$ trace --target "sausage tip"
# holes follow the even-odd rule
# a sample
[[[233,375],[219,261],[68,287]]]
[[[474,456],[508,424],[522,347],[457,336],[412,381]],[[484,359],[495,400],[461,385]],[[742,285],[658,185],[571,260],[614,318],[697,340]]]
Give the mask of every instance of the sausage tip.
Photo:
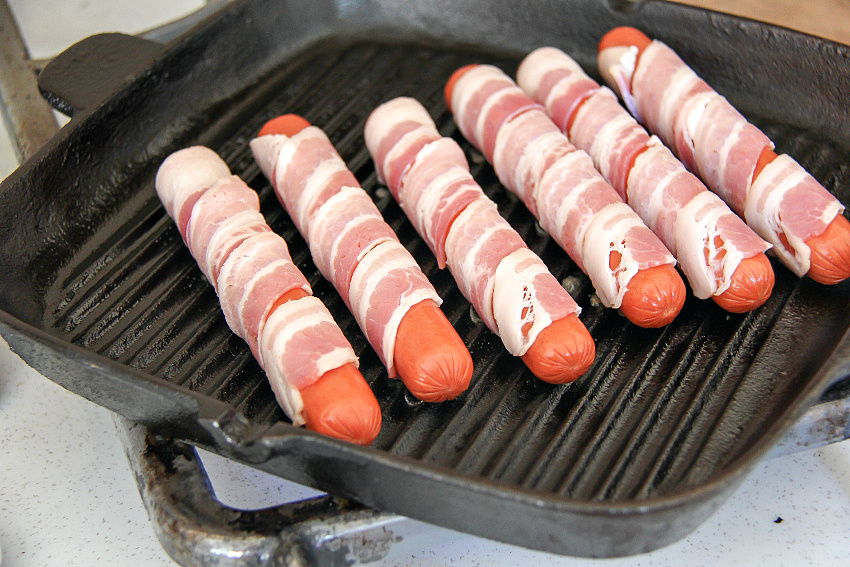
[[[652,40],[642,32],[635,28],[627,26],[622,26],[611,29],[603,36],[598,45],[598,53],[606,49],[612,47],[627,47],[636,46],[640,52],[650,44]]]
[[[382,416],[377,400],[363,377],[353,364],[349,363],[338,368],[327,372],[315,383],[300,390],[304,406],[302,412],[307,428],[313,431],[360,445],[368,445],[375,439],[380,431]]]
[[[743,313],[751,311],[764,304],[770,296],[773,288],[775,279],[773,270],[766,255],[762,252],[742,261],[733,273],[731,279],[730,287],[722,293],[711,297],[721,308],[733,313]]]
[[[459,356],[455,354],[434,357],[427,366],[422,368],[418,373],[398,373],[402,380],[413,395],[422,401],[436,403],[454,399],[467,389],[471,380],[473,368],[471,357],[468,352]]]
[[[257,137],[274,134],[289,136],[293,136],[305,128],[309,127],[310,123],[301,116],[293,114],[285,114],[272,119],[265,123],[259,132]]]
[[[850,277],[850,222],[843,215],[839,214],[833,220],[822,234],[811,238],[806,241],[811,251],[810,262],[810,268],[807,275],[819,283],[830,285],[836,284]]]
[[[446,84],[444,90],[445,101],[449,110],[452,110],[452,99],[454,87],[457,82],[465,73],[478,66],[477,64],[471,64],[459,68],[453,72]]]
[[[473,371],[473,364],[469,351],[439,307],[433,300],[425,300],[415,305],[403,316],[399,326],[393,355],[396,370],[400,378],[414,396],[423,401],[430,402],[440,402],[454,399],[469,387]]]
[[[631,279],[628,284],[628,289],[624,296],[620,309],[624,316],[636,325],[647,328],[657,328],[667,325],[676,317],[683,307],[686,295],[686,288],[683,280],[674,267],[669,264],[663,264],[638,271]]]
[[[573,314],[553,322],[541,331],[527,351],[521,358],[535,376],[548,383],[561,384],[574,381],[588,370],[595,357],[595,344],[588,330],[577,315]]]

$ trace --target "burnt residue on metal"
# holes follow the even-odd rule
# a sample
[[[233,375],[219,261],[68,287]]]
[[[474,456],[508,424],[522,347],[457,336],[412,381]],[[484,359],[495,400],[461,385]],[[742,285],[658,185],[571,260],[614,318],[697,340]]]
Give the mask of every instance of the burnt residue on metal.
[[[104,104],[83,100],[73,104],[86,109],[44,150],[0,187],[1,323],[30,342],[24,352],[49,377],[162,433],[194,442],[257,467],[378,508],[503,541],[559,553],[594,556],[622,555],[655,549],[690,532],[732,492],[745,473],[828,383],[847,375],[850,282],[830,287],[797,278],[777,263],[775,293],[763,307],[747,315],[729,315],[710,302],[689,298],[681,315],[663,330],[639,329],[596,303],[588,280],[548,236],[541,233],[529,212],[500,186],[492,170],[460,136],[443,101],[442,86],[456,67],[473,62],[493,62],[512,74],[522,54],[543,43],[560,46],[591,70],[597,39],[612,25],[637,25],[677,47],[712,82],[843,200],[850,203],[849,141],[835,124],[847,124],[850,52],[788,31],[666,3],[648,2],[633,10],[612,10],[607,1],[536,2],[521,10],[511,3],[477,0],[446,15],[442,2],[312,3],[241,2],[159,57]],[[211,147],[259,193],[266,221],[289,242],[292,256],[351,341],[384,413],[383,429],[371,448],[354,447],[289,426],[249,348],[229,331],[215,296],[156,197],[152,182],[159,163],[173,150],[200,142]],[[472,314],[447,270],[439,270],[431,253],[377,179],[362,138],[364,121],[375,106],[398,95],[415,96],[429,109],[442,133],[456,137],[467,152],[475,178],[560,281],[568,281],[598,347],[591,371],[567,387],[538,382]],[[438,404],[413,403],[400,382],[390,379],[338,295],[312,264],[308,249],[255,164],[247,145],[265,120],[284,112],[298,113],[324,130],[444,299],[443,310],[470,349],[476,368],[470,389],[454,401]],[[780,68],[781,89],[742,66]],[[829,83],[824,93],[800,86]],[[819,66],[808,64],[810,53],[819,53]],[[745,75],[756,82],[745,86],[734,82]],[[75,363],[61,367],[66,350]]]
[[[116,424],[157,537],[171,556],[181,564],[211,567],[245,567],[258,566],[305,567],[309,565],[344,566],[382,559],[397,541],[392,531],[381,525],[380,514],[356,503],[331,496],[322,496],[259,510],[238,510],[222,504],[216,499],[195,449],[189,445],[156,435],[140,425],[116,417]]]

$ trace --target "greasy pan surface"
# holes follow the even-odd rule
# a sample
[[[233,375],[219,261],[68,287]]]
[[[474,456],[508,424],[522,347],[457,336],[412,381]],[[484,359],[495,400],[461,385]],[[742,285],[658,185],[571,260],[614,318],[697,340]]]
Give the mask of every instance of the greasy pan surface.
[[[827,287],[799,279],[774,261],[777,283],[768,304],[748,315],[729,315],[710,302],[689,298],[681,315],[664,330],[642,330],[594,302],[590,283],[551,239],[539,232],[531,215],[500,187],[492,170],[458,134],[442,99],[442,85],[454,69],[469,62],[493,62],[512,74],[524,52],[543,44],[560,46],[591,70],[597,39],[613,25],[632,24],[668,42],[775,140],[779,151],[791,153],[845,203],[850,203],[848,100],[850,69],[848,48],[754,23],[677,6],[651,3],[620,14],[601,1],[530,3],[523,8],[500,2],[471,2],[463,9],[450,2],[279,3],[243,1],[162,54],[152,46],[123,47],[110,39],[89,48],[89,65],[58,60],[39,82],[50,100],[76,115],[55,141],[0,186],[0,333],[30,364],[65,387],[154,428],[291,479],[377,507],[479,535],[552,552],[594,556],[626,555],[660,547],[689,533],[724,501],[756,461],[824,387],[848,374],[849,284]],[[371,448],[358,448],[290,426],[246,345],[228,330],[212,287],[205,281],[153,191],[155,169],[170,152],[198,142],[212,147],[259,193],[268,223],[288,240],[293,256],[352,342],[384,412],[383,429]],[[430,111],[442,131],[463,143],[477,179],[505,215],[583,306],[582,318],[597,341],[597,359],[589,372],[569,387],[538,382],[471,313],[470,307],[377,179],[361,136],[364,122],[375,105],[398,95],[416,96]],[[307,248],[251,158],[247,143],[266,119],[285,112],[299,113],[324,130],[444,298],[443,308],[470,350],[477,368],[470,389],[455,401],[437,405],[417,403],[390,379],[335,292],[312,265]],[[104,84],[122,86],[127,69],[116,75],[109,59],[147,69],[103,104]]]

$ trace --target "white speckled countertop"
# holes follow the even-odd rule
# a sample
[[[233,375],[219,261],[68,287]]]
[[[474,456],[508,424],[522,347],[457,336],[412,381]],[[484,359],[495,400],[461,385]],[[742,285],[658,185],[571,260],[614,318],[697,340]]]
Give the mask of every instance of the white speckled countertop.
[[[118,438],[111,413],[59,387],[24,364],[0,338],[0,551],[2,567],[33,567],[111,565],[124,567],[174,565],[155,537]],[[598,567],[729,565],[815,566],[846,566],[850,555],[850,442],[845,442],[765,461],[756,467],[731,500],[689,537],[658,551],[629,558],[606,560],[588,560],[546,555],[422,524],[416,533],[393,547],[387,557],[374,565],[403,566],[550,565]],[[138,32],[188,12],[203,3],[197,0],[51,0],[10,1],[34,58],[51,56],[81,38],[98,31]],[[240,508],[257,508],[301,498],[313,491],[205,453],[204,462],[221,501]],[[17,163],[0,120],[0,180],[16,167]]]

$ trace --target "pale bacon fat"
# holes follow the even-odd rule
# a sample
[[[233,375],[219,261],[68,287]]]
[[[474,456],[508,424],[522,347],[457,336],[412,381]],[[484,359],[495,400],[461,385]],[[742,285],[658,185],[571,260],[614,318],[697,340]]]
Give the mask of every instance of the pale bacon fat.
[[[323,303],[312,295],[278,305],[259,328],[259,344],[260,362],[265,369],[278,402],[296,426],[305,424],[302,416],[303,402],[299,390],[311,385],[327,372],[349,363],[357,364],[358,360],[353,350]]]

